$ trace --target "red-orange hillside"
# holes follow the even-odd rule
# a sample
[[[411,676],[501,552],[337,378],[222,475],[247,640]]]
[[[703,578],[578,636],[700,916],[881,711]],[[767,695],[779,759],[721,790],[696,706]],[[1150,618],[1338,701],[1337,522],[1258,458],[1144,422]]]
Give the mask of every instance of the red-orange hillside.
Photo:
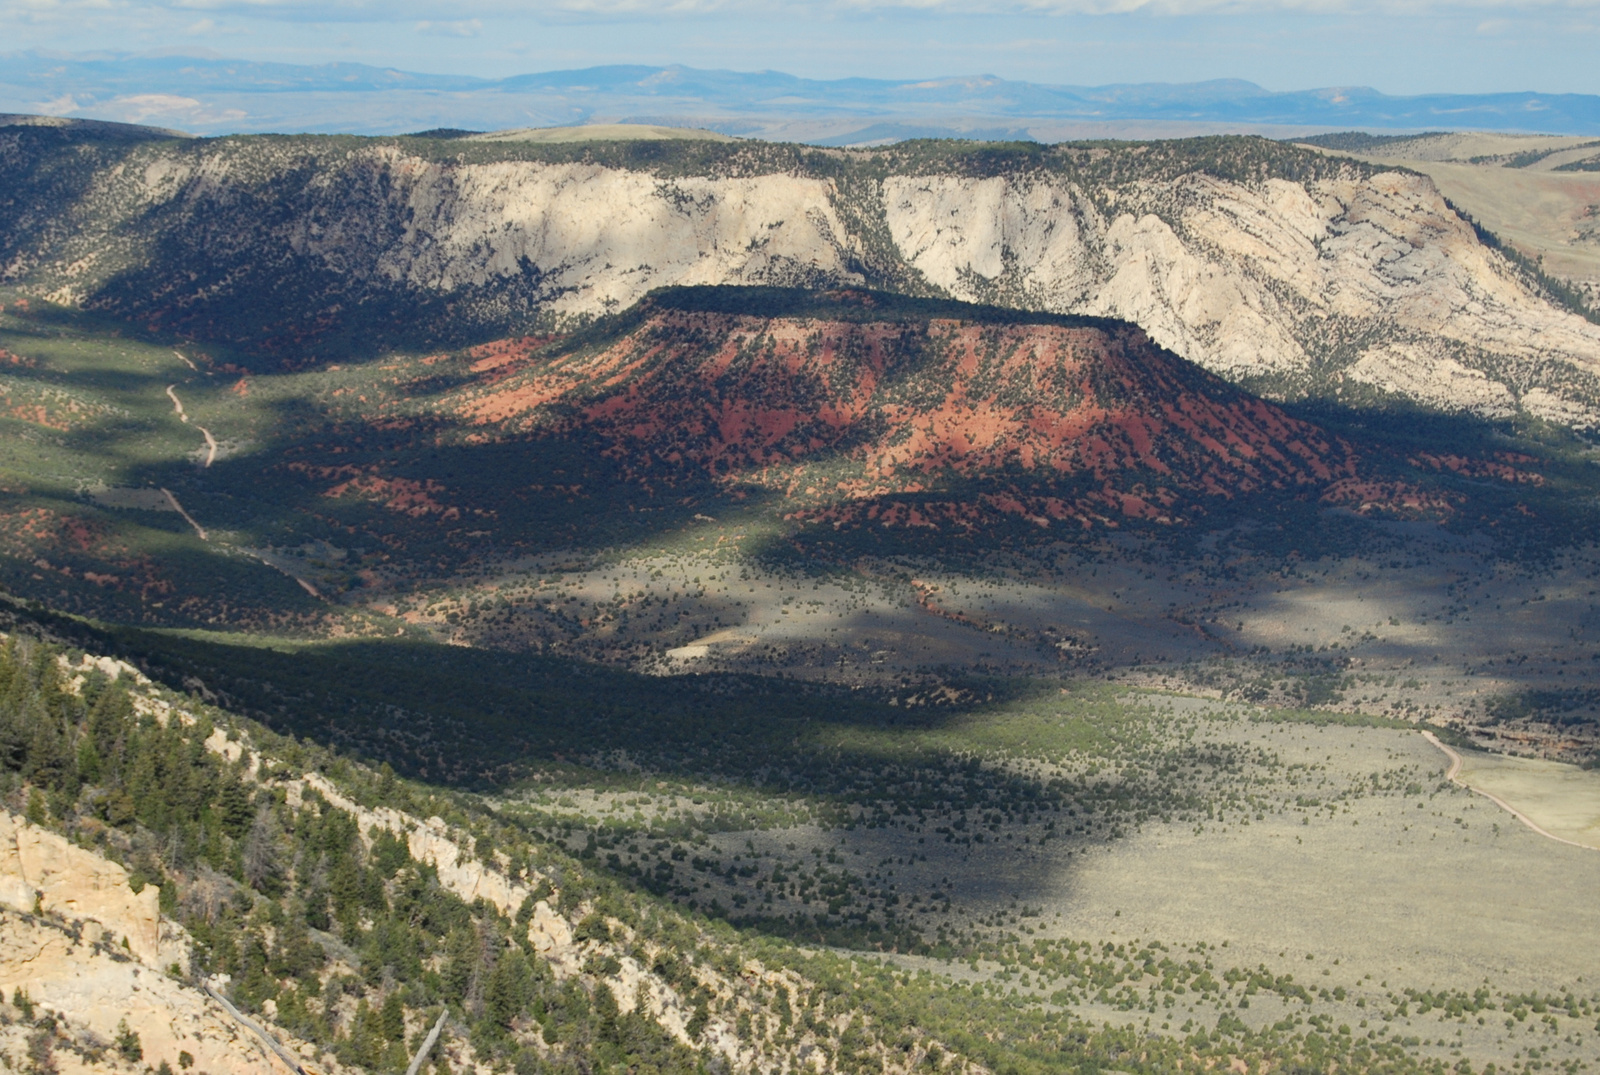
[[[1218,501],[1260,494],[1339,498],[1364,484],[1351,446],[1155,346],[1138,327],[1117,322],[1027,315],[964,317],[940,303],[935,316],[917,317],[915,304],[855,291],[830,295],[842,317],[814,308],[768,314],[757,296],[685,303],[672,293],[651,300],[614,332],[546,347],[491,345],[478,358],[479,379],[454,401],[460,416],[491,431],[590,437],[633,478],[710,477],[730,487],[757,486],[783,494],[786,513],[804,519],[969,527],[996,513],[1091,524],[1130,517],[1174,523]],[[895,307],[873,316],[880,300]]]

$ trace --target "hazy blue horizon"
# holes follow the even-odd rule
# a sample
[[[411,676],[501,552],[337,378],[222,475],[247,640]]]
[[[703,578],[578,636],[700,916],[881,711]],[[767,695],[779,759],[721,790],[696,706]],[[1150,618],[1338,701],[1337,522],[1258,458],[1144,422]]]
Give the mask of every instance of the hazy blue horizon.
[[[1247,80],[1222,79],[1191,83],[1049,84],[970,73],[947,77],[808,79],[785,71],[631,65],[525,72],[498,79],[472,74],[434,74],[346,62],[310,66],[163,51],[155,53],[60,54],[40,51],[0,54],[0,110],[146,124],[211,135],[250,132],[395,134],[439,127],[485,130],[608,122],[634,122],[706,127],[732,135],[844,145],[922,137],[1060,140],[1100,137],[1156,137],[1235,132],[1287,137],[1328,130],[1474,129],[1600,136],[1600,95],[1515,93],[1397,96],[1355,86],[1275,92]]]
[[[1081,86],[1239,78],[1278,92],[1329,86],[1369,86],[1385,94],[1540,92],[1600,94],[1600,0],[1376,3],[1371,0],[828,0],[782,4],[753,0],[473,0],[445,5],[432,0],[176,0],[0,0],[0,26],[10,50],[46,49],[75,55],[94,51],[204,50],[241,61],[298,64],[348,62],[437,74],[494,77],[613,64],[784,71],[806,78],[941,78],[986,73],[1011,81]]]

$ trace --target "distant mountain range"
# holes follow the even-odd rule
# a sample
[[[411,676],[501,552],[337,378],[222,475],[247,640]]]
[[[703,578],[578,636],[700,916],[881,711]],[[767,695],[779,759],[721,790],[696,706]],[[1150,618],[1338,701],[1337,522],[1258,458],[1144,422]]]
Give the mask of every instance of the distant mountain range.
[[[1363,87],[1274,92],[1242,80],[1087,87],[1010,81],[987,75],[911,80],[852,79],[812,80],[778,72],[709,71],[683,67],[612,66],[521,75],[497,80],[417,73],[355,64],[308,66],[171,55],[57,55],[25,52],[0,55],[0,110],[153,124],[203,134],[274,131],[389,134],[439,127],[486,129],[621,121],[700,126],[735,135],[845,145],[924,137],[1055,140],[1100,136],[1157,136],[1234,131],[1286,135],[1355,128],[1371,130],[1471,129],[1571,134],[1600,134],[1600,95],[1525,93],[1396,97]]]

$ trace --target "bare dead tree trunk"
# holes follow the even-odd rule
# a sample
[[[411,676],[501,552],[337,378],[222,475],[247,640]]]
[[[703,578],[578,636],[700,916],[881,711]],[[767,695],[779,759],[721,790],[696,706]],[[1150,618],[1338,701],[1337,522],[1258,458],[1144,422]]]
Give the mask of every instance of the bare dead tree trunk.
[[[436,1043],[448,1015],[448,1009],[442,1010],[437,1020],[408,1066],[406,1075],[417,1075],[431,1050]]]

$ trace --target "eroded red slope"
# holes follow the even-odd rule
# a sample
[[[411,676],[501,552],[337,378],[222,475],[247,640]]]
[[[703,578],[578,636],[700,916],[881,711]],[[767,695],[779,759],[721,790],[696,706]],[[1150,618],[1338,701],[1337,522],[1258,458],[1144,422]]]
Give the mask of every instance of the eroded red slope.
[[[820,520],[968,527],[992,513],[1089,523],[1128,516],[1175,523],[1215,502],[1270,492],[1337,498],[1364,485],[1352,447],[1158,348],[1135,326],[1107,322],[927,320],[772,316],[688,310],[660,302],[647,308],[630,332],[589,346],[569,345],[551,352],[505,344],[488,348],[475,365],[481,379],[455,399],[459,415],[486,430],[590,437],[634,479],[684,473],[780,492],[787,515]]]

